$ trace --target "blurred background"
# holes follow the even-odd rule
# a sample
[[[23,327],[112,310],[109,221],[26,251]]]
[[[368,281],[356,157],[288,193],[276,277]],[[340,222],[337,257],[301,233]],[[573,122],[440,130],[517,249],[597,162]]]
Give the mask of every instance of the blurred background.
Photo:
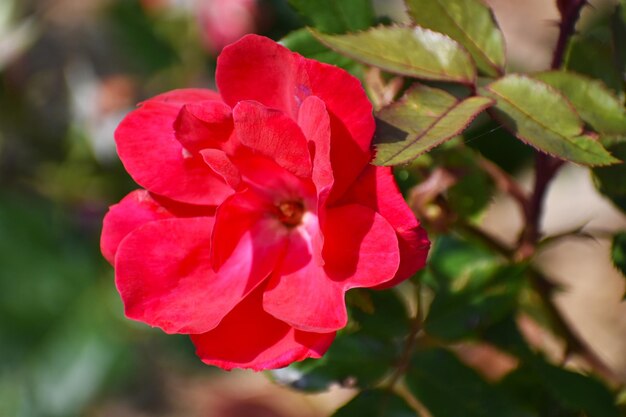
[[[325,416],[351,396],[350,389],[336,390],[329,394],[305,396],[273,385],[262,375],[245,372],[226,373],[202,364],[194,355],[192,345],[185,336],[165,336],[158,331],[124,319],[121,303],[114,286],[112,268],[101,258],[98,242],[102,218],[108,207],[136,187],[116,157],[113,133],[121,118],[141,100],[170,89],[195,86],[212,88],[216,56],[223,46],[252,31],[279,39],[304,23],[282,0],[0,0],[0,417],[108,416],[301,417]],[[558,302],[600,353],[620,373],[626,374],[626,310],[618,303],[624,284],[608,264],[607,242],[594,243],[567,242],[544,254],[542,260],[568,288]],[[511,68],[546,69],[556,34],[556,9],[550,0],[490,0],[506,36]],[[624,217],[596,195],[586,171],[574,168],[563,170],[549,197],[545,226],[556,232],[598,218],[596,226],[611,230],[625,227]],[[515,238],[519,226],[507,201],[495,200],[485,217],[486,226],[506,240]],[[402,21],[404,12],[400,1],[376,1],[377,12]]]

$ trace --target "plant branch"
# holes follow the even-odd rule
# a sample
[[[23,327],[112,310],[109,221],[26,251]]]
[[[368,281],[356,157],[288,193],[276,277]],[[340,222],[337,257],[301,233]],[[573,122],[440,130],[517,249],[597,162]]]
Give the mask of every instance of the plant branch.
[[[563,161],[555,159],[543,153],[537,152],[535,164],[535,180],[532,195],[528,202],[525,210],[526,224],[518,242],[518,247],[516,259],[521,261],[530,258],[535,252],[537,244],[541,236],[540,226],[540,222],[543,211],[544,198],[549,184],[558,170],[563,165]]]
[[[566,345],[565,360],[573,354],[579,355],[593,368],[595,372],[613,384],[622,385],[624,381],[609,367],[574,329],[555,304],[552,298],[553,293],[556,287],[548,278],[538,271],[533,269],[532,272],[532,282],[533,286],[541,298],[550,315],[557,330],[565,340]]]
[[[422,301],[421,283],[416,280],[415,284],[416,312],[414,317],[411,322],[410,331],[408,335],[402,352],[395,371],[392,375],[388,383],[388,386],[391,390],[395,385],[406,372],[410,363],[413,352],[417,342],[417,338],[422,329],[424,315]]]
[[[582,8],[587,4],[587,0],[557,0],[557,5],[561,16],[561,20],[559,24],[559,34],[553,56],[551,66],[552,69],[558,69],[561,67],[566,52],[569,39],[574,34],[576,24],[580,16]]]
[[[519,205],[525,217],[526,217],[525,211],[527,207],[528,203],[527,204],[528,199],[525,192],[513,178],[496,164],[478,154],[477,155],[478,165],[494,180],[496,187],[513,198]]]

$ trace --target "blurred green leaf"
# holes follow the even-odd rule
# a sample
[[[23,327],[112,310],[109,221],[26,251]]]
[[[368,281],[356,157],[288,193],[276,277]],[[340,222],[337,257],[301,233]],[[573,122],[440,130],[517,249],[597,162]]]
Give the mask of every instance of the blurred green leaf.
[[[525,268],[521,266],[503,266],[490,271],[477,271],[470,275],[466,282],[457,283],[450,291],[442,290],[437,293],[430,307],[425,323],[425,329],[427,333],[441,339],[452,341],[478,336],[480,332],[504,319],[516,309],[518,296],[523,283]]]
[[[505,61],[504,38],[495,21],[490,9],[479,0],[406,0],[407,9],[412,20],[417,24],[429,29],[446,34],[466,48],[477,63],[478,69],[487,75],[496,76],[504,74]]]
[[[493,108],[494,115],[504,126],[515,134],[518,138],[542,151],[566,160],[586,165],[606,165],[618,162],[600,143],[592,137],[583,133],[583,126],[582,122],[567,100],[559,93],[543,82],[520,75],[514,74],[503,77],[481,89],[481,94],[485,96],[496,100],[496,104]]]
[[[179,61],[180,58],[173,46],[163,37],[156,32],[156,26],[144,12],[139,2],[134,1],[113,2],[109,11],[110,20],[118,38],[118,43],[126,54],[126,60],[134,65],[136,70],[148,73],[152,73],[166,68]]]
[[[380,26],[360,32],[343,35],[328,35],[317,32],[313,32],[318,39],[332,49],[357,61],[378,67],[385,71],[406,76],[431,80],[437,80],[472,84],[476,76],[474,64],[465,50],[456,42],[444,35],[419,27],[406,27],[396,26],[388,27]]]
[[[466,282],[472,274],[491,271],[496,266],[503,263],[493,252],[486,248],[450,235],[442,235],[437,237],[430,252],[429,257],[428,267],[433,273],[433,281],[426,283],[437,292],[442,291],[452,291],[453,286],[458,286],[459,282]]]
[[[570,409],[583,412],[590,417],[619,417],[620,413],[616,407],[614,398],[610,391],[599,381],[592,377],[569,371],[559,367],[549,364],[544,361],[540,361],[534,364],[535,371],[539,380],[544,381],[544,388],[563,404]]]
[[[449,417],[453,416],[474,417],[518,417],[530,415],[504,391],[495,386],[488,383],[475,371],[464,364],[453,354],[443,349],[438,348],[424,351],[418,351],[412,361],[406,377],[406,383],[411,393],[429,410],[433,417]]]
[[[0,277],[0,352],[4,360],[0,365],[0,399],[7,395],[5,389],[17,396],[8,415],[65,417],[77,414],[100,393],[113,365],[124,349],[120,339],[123,332],[112,306],[121,308],[111,277],[103,272],[104,265],[98,252],[97,243],[85,237],[83,232],[70,219],[75,217],[43,199],[23,196],[17,193],[2,192],[0,196],[0,260],[4,272]]]
[[[352,290],[347,300],[351,301],[350,322],[347,328],[340,332],[328,351],[321,359],[305,361],[293,364],[284,370],[274,372],[278,380],[289,384],[294,388],[305,391],[318,391],[327,389],[333,383],[353,385],[363,388],[371,387],[391,370],[397,358],[405,337],[409,330],[407,312],[402,302],[392,290],[381,291]]]
[[[491,99],[480,97],[470,97],[461,101],[445,91],[420,84],[414,84],[401,99],[382,109],[377,114],[379,121],[375,137],[376,151],[375,165],[396,165],[408,162],[460,133],[481,112],[494,103]],[[398,128],[403,131],[400,135],[396,135]]]
[[[572,37],[565,62],[565,68],[601,80],[621,98],[624,98],[624,80],[623,76],[625,68],[626,48],[626,32],[623,11],[626,6],[622,5],[611,9],[611,13],[601,16],[584,31]]]
[[[605,167],[596,167],[592,169],[594,182],[599,192],[608,198],[620,209],[626,213],[626,164],[622,163]],[[616,157],[622,160],[626,160],[626,142],[612,144],[608,148]]]
[[[308,29],[303,28],[290,33],[279,42],[291,50],[300,54],[308,58],[313,59],[340,67],[345,69],[357,77],[362,77],[362,65],[355,62],[351,59],[331,50],[316,39]]]
[[[469,148],[461,146],[456,146],[441,152],[436,152],[431,155],[436,165],[443,167],[454,175],[457,180],[445,193],[449,207],[462,218],[471,218],[481,213],[492,200],[495,189],[495,185],[491,177],[477,164],[477,156],[475,152]]]
[[[514,136],[506,129],[495,121],[491,120],[485,123],[474,123],[470,128],[463,132],[463,141],[469,147],[479,152],[486,158],[495,163],[506,172],[512,174],[516,173],[523,167],[529,163],[534,155],[533,149],[523,143]]]
[[[616,406],[616,400],[611,392],[597,379],[567,370],[549,363],[542,358],[536,355],[530,358],[502,380],[500,386],[510,394],[531,407],[541,416],[551,416],[578,417],[582,415],[590,417],[619,417],[620,413]]]
[[[575,73],[562,71],[552,71],[532,75],[534,78],[544,82],[557,89],[569,100],[583,120],[599,133],[610,135],[626,135],[626,110],[621,102],[617,98],[601,81],[592,79]]]
[[[289,3],[315,27],[319,30],[326,33],[341,33],[361,30],[370,26],[374,19],[374,11],[370,0],[318,0],[314,1],[306,0],[289,0]]]
[[[367,390],[360,393],[349,402],[334,413],[331,417],[417,417],[417,413],[406,402],[403,398],[392,392],[384,390]]]
[[[611,249],[611,258],[614,265],[622,274],[626,278],[626,232],[621,232],[614,235],[613,237]]]

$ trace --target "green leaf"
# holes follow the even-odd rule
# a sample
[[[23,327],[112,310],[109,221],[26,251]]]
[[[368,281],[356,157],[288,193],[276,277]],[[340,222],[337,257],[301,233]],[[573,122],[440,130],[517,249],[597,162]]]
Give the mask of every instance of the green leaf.
[[[443,167],[454,175],[456,179],[456,183],[447,189],[445,193],[449,207],[462,218],[472,218],[481,213],[492,200],[495,189],[495,185],[491,176],[484,171],[477,163],[477,154],[472,149],[462,146],[456,146],[443,149],[439,152],[430,153],[435,165]]]
[[[559,90],[572,104],[582,119],[598,132],[609,135],[626,135],[626,111],[623,105],[617,98],[601,81],[592,79],[575,73],[562,71],[552,71],[532,75],[534,79],[540,80]]]
[[[626,277],[626,232],[621,232],[614,235],[611,248],[611,255],[612,261],[615,267],[621,272],[624,277]]]
[[[374,163],[378,165],[396,165],[408,162],[462,132],[473,119],[481,112],[494,103],[491,99],[480,97],[470,97],[461,101],[445,91],[416,83],[400,100],[380,110],[377,114],[378,119],[383,122],[378,124],[375,139],[377,153]],[[393,128],[400,129],[406,133],[399,141],[393,133]],[[391,133],[388,125],[392,126]]]
[[[619,209],[626,212],[626,164],[623,163],[605,167],[597,167],[592,170],[594,182],[599,192],[610,199]],[[621,142],[609,146],[608,149],[618,158],[626,161],[626,142]]]
[[[583,132],[583,124],[569,102],[557,91],[543,82],[520,75],[514,74],[503,77],[481,89],[481,94],[485,96],[496,100],[496,104],[493,108],[493,114],[505,127],[511,131],[521,140],[548,154],[567,160],[585,165],[607,165],[618,162],[598,141]]]
[[[624,5],[613,9],[612,13],[606,15],[591,24],[589,28],[583,32],[572,37],[565,62],[565,69],[577,72],[599,79],[622,98],[624,93],[624,80],[625,60],[624,51],[626,35],[625,23],[623,19]]]
[[[357,63],[351,59],[337,53],[329,49],[315,38],[308,29],[303,28],[292,32],[282,39],[280,43],[291,50],[300,54],[305,57],[340,67],[348,71],[358,77],[362,77],[362,65]]]
[[[425,329],[428,334],[449,341],[456,341],[477,336],[486,329],[507,317],[515,310],[519,293],[522,288],[525,268],[521,266],[506,266],[496,268],[490,271],[477,271],[470,275],[466,282],[460,282],[450,291],[443,290],[436,293],[425,322]]]
[[[326,33],[341,33],[360,30],[368,27],[372,24],[374,17],[374,11],[370,0],[318,0],[314,1],[308,0],[289,0],[290,4],[319,30]]]
[[[434,349],[416,353],[406,376],[406,383],[411,393],[429,410],[433,417],[450,417],[454,416],[473,417],[517,417],[527,415],[517,403],[501,389],[488,383],[475,371],[464,364],[453,354],[443,349]]]
[[[384,390],[368,390],[360,393],[348,403],[335,412],[331,417],[417,417],[417,413],[406,402],[403,398],[392,392]]]
[[[392,27],[379,26],[365,31],[343,35],[327,35],[314,31],[313,34],[323,43],[332,49],[353,59],[366,64],[378,67],[388,72],[417,78],[473,84],[476,76],[474,65],[469,55],[457,42],[442,34],[419,27],[392,26]]]
[[[457,282],[465,282],[474,274],[483,271],[487,272],[493,269],[494,265],[500,265],[499,260],[490,250],[450,235],[441,235],[435,240],[429,256],[428,268],[434,273],[435,281],[427,283],[437,292],[450,291],[454,287],[458,285]]]
[[[534,368],[539,380],[544,381],[544,386],[557,400],[570,409],[583,412],[590,417],[618,417],[621,415],[615,405],[615,400],[609,390],[600,381],[588,376],[566,370],[550,364],[544,361],[541,361],[534,364]]]
[[[466,48],[475,60],[479,69],[488,76],[498,76],[504,74],[505,57],[504,38],[495,21],[490,9],[479,0],[405,0],[408,12],[413,21],[423,27],[446,34]]]
[[[347,294],[350,305],[350,322],[346,329],[340,332],[328,351],[321,359],[309,360],[293,364],[283,370],[273,371],[277,380],[303,391],[318,391],[325,390],[334,383],[355,385],[362,388],[372,387],[393,368],[398,356],[409,328],[407,312],[402,302],[393,291],[352,290]]]
[[[463,142],[469,147],[480,152],[481,155],[495,163],[505,171],[511,174],[515,174],[521,169],[527,166],[531,162],[534,155],[534,150],[520,141],[506,129],[494,120],[490,120],[486,123],[473,123],[467,130],[463,132]]]

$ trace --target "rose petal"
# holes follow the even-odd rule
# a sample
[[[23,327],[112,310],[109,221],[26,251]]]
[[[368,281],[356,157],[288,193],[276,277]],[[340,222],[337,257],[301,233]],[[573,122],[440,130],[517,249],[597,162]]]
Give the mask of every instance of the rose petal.
[[[322,332],[336,330],[345,326],[347,319],[344,297],[345,291],[351,288],[376,286],[393,278],[399,264],[399,251],[395,232],[384,218],[368,208],[357,205],[350,205],[328,210],[324,232],[325,238],[324,242],[323,257],[325,262],[323,266],[316,262],[313,250],[314,237],[301,232],[292,234],[284,262],[279,273],[271,278],[263,298],[264,309],[275,317],[301,330]]]
[[[233,130],[233,126],[232,115],[230,107],[220,101],[202,101],[200,102],[187,104],[183,106],[174,123],[176,137],[185,149],[191,152],[196,152],[206,148],[221,148],[222,144],[228,140]]]
[[[281,166],[299,177],[310,177],[312,167],[310,154],[308,148],[307,141],[298,125],[281,111],[268,108],[258,103],[249,101],[242,101],[237,104],[233,110],[233,116],[237,135],[241,143],[249,147],[256,152],[274,160]]]
[[[245,100],[252,100],[257,101],[268,107],[279,109],[295,120],[298,108],[301,103],[310,93],[307,77],[303,64],[304,58],[267,38],[256,35],[246,35],[237,42],[224,48],[217,61],[216,82],[219,90],[225,102],[233,107],[239,102]]]
[[[387,220],[378,213],[367,207],[355,204],[328,209],[326,220],[323,226],[325,241],[322,254],[328,276],[333,280],[342,282],[343,288],[348,289],[358,287],[371,287],[379,285],[393,278],[398,268],[400,261],[400,257],[396,233]]]
[[[186,90],[178,90],[169,94],[164,94],[146,102],[138,109],[128,114],[116,130],[115,135],[118,153],[126,169],[135,181],[150,191],[178,201],[194,204],[217,205],[233,191],[222,179],[209,168],[199,155],[191,155],[185,152],[183,147],[175,137],[173,124],[182,106],[181,102],[186,99],[190,101],[215,97],[216,93],[209,90],[205,92],[190,90],[187,97]]]
[[[244,234],[228,260],[216,274],[210,265],[210,239],[213,226],[213,218],[200,218],[169,219],[148,223],[128,235],[119,246],[116,258],[116,284],[124,303],[126,316],[160,328],[169,333],[202,333],[215,328],[225,315],[259,284],[264,280],[274,266],[270,257],[259,257],[254,251],[254,240],[249,232]]]
[[[345,126],[353,140],[363,152],[369,152],[375,128],[375,122],[372,114],[373,108],[359,80],[341,68],[309,59],[304,60],[312,95],[319,97],[324,103],[329,113],[334,116]]]
[[[377,167],[369,165],[346,194],[342,198],[340,204],[357,203],[370,208],[380,213],[392,226],[397,231],[399,243],[401,263],[393,280],[384,284],[384,288],[395,285],[408,278],[420,269],[424,267],[430,244],[425,231],[420,225],[414,214],[406,203],[395,182],[391,169],[387,167]]]
[[[110,207],[103,220],[103,226],[100,243],[101,251],[106,260],[113,265],[118,246],[121,241],[132,231],[146,223],[172,217],[172,214],[160,204],[153,200],[149,193],[144,190],[134,190],[126,196],[117,204]]]
[[[320,265],[313,253],[313,237],[300,228],[291,234],[289,244],[282,267],[271,279],[263,296],[263,309],[276,318],[289,324],[298,329],[306,331],[325,332],[333,331],[344,327],[347,322],[347,314],[344,299],[343,283],[332,280],[328,277],[322,265]]]
[[[273,209],[273,205],[253,190],[249,189],[245,189],[227,198],[218,208],[216,215],[216,223],[213,229],[211,255],[211,263],[216,271],[226,262],[233,252],[243,235],[249,232],[255,224],[263,220],[264,215],[270,210]],[[277,234],[269,234],[269,237],[278,237]]]
[[[229,186],[236,190],[241,183],[241,176],[238,169],[227,156],[225,152],[218,149],[202,149],[200,152],[205,162],[215,172],[220,175]]]
[[[325,353],[335,336],[335,332],[325,333],[313,333],[297,330],[280,321],[263,311],[261,304],[261,291],[257,290],[243,301],[226,316],[218,327],[209,332],[190,336],[196,347],[196,353],[205,363],[218,366],[227,370],[235,368],[246,368],[258,371],[283,367],[295,361],[299,361],[308,358],[319,358]]]
[[[330,123],[330,119],[323,101],[313,95],[304,100],[298,114],[298,123],[312,150],[313,159],[312,178],[318,191],[318,195],[325,189],[329,188],[334,182],[332,168],[330,162],[331,134]]]

